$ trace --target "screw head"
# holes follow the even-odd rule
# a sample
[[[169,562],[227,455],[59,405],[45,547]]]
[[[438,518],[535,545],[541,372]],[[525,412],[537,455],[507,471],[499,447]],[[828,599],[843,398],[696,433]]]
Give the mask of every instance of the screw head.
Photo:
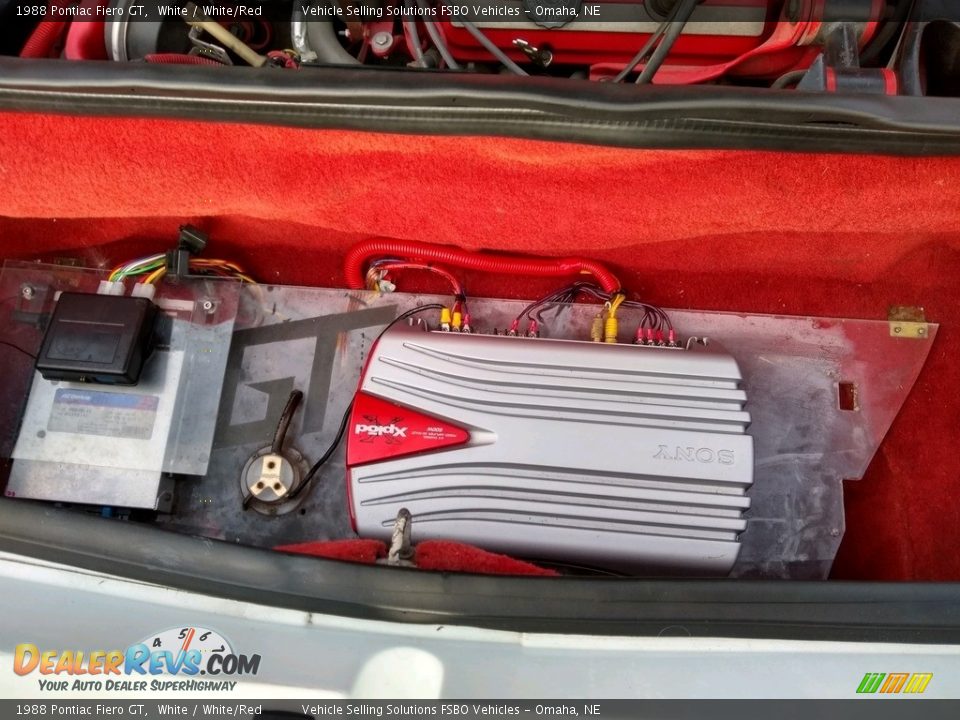
[[[385,31],[381,31],[374,34],[372,38],[373,44],[380,48],[387,48],[393,43],[393,37],[391,33]]]
[[[215,305],[213,301],[208,299],[203,301],[201,305],[202,309],[206,312],[210,313],[215,309]]]
[[[21,290],[21,294],[23,298],[28,300],[32,299],[35,295],[35,291],[33,287],[29,285],[24,285]]]

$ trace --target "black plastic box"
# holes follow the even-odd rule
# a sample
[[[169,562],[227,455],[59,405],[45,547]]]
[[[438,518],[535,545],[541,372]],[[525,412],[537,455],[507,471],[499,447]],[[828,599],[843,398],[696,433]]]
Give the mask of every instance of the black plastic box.
[[[155,342],[154,330],[158,311],[156,305],[148,298],[77,293],[63,293],[58,300],[39,352],[36,367],[46,380],[64,380],[95,383],[132,385],[138,382],[143,366],[153,349]]]

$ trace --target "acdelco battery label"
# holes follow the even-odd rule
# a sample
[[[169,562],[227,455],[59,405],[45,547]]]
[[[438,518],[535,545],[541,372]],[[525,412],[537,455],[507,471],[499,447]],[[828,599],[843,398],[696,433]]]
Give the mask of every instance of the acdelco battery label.
[[[56,391],[48,425],[48,431],[142,440],[150,439],[154,428],[159,400],[158,396],[129,393],[78,390],[61,388]]]

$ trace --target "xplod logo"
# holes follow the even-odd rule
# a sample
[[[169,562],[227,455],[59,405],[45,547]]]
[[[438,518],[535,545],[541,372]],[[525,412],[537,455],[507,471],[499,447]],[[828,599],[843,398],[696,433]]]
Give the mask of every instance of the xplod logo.
[[[396,424],[402,421],[403,417],[395,417],[386,424],[382,424],[376,416],[364,415],[363,419],[368,422],[355,424],[354,433],[360,437],[361,442],[371,442],[375,439],[381,437],[386,438],[387,444],[397,444],[403,439],[407,438],[408,427]]]
[[[860,683],[856,692],[860,694],[920,694],[924,692],[932,679],[933,673],[866,673]]]
[[[15,647],[13,670],[19,677],[37,673],[40,690],[47,691],[101,690],[114,691],[175,690],[232,690],[236,683],[222,678],[258,674],[261,655],[236,653],[227,639],[215,631],[200,627],[171,628],[122,649],[107,650],[41,649],[33,643],[22,643]],[[176,677],[214,676],[217,680],[194,680],[175,682],[151,679],[149,684],[145,678]],[[60,679],[68,675],[74,680]],[[124,675],[127,679],[115,679]]]

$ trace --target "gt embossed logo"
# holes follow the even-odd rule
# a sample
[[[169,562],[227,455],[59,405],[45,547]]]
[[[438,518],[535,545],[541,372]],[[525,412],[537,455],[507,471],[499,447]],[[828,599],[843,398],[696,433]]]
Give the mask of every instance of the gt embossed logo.
[[[218,420],[215,448],[231,447],[258,442],[273,431],[293,387],[303,388],[306,394],[300,429],[302,434],[320,431],[323,427],[334,375],[335,359],[341,334],[360,329],[385,325],[395,317],[395,308],[379,307],[239,329],[233,335]],[[271,356],[286,354],[308,359],[297,364],[283,364],[283,370],[276,363],[263,361],[267,347]],[[236,413],[235,407],[247,407],[260,409],[246,416]]]
[[[701,448],[659,445],[658,450],[653,456],[654,459],[691,462],[695,462],[703,464],[712,464],[731,465],[735,463],[735,456],[734,451],[725,449],[715,450],[708,448]]]

